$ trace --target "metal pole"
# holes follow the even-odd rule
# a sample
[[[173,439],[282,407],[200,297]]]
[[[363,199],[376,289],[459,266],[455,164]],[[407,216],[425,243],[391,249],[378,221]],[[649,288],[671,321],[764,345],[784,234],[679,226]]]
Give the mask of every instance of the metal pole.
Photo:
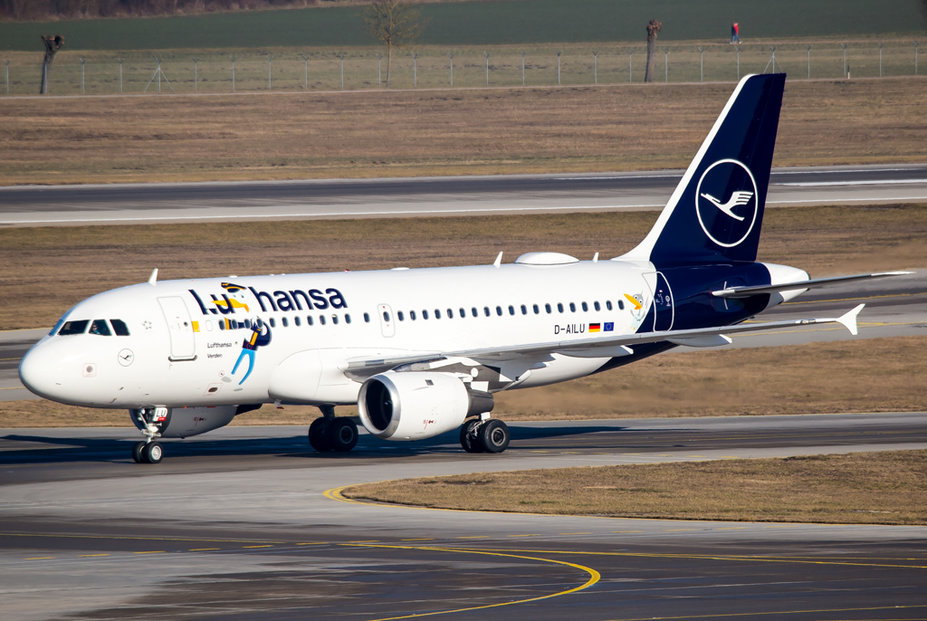
[[[85,93],[85,58],[80,58],[81,70],[81,94],[84,95]]]
[[[485,82],[487,87],[489,84],[489,64],[488,62],[489,54],[488,52],[484,52],[485,62]]]
[[[342,91],[344,88],[344,56],[343,54],[339,56],[340,62],[340,87]]]
[[[664,48],[664,63],[665,83],[668,82],[668,53],[669,53],[668,49]]]
[[[879,42],[878,46],[879,48],[879,76],[883,78],[883,42]]]
[[[843,51],[843,78],[848,78],[847,67],[847,46],[846,42],[841,44]]]
[[[193,59],[194,65],[194,92],[197,93],[198,91],[198,58],[194,57]]]
[[[525,86],[526,84],[525,58],[525,53],[526,52],[522,51],[521,56],[522,63],[521,67],[522,71],[522,85]],[[916,65],[916,59],[915,61],[915,67]],[[916,51],[916,46],[915,49]]]
[[[561,56],[562,52],[558,51],[557,54],[557,84],[560,85],[561,83]]]
[[[271,54],[267,54],[267,87],[268,91],[272,90],[272,58]]]
[[[309,89],[309,55],[303,54],[301,55],[304,60],[304,89],[307,90]]]
[[[633,50],[629,52],[629,83],[633,82],[632,81],[632,62]]]
[[[413,52],[412,56],[413,62],[413,87],[417,87],[417,53]]]
[[[377,66],[377,85],[379,89],[381,86],[381,64],[382,56],[379,52],[376,55],[378,61]]]
[[[162,73],[161,66],[161,61],[159,57],[158,59],[157,66],[158,88],[158,92],[160,95],[161,91],[161,77]]]
[[[232,92],[234,93],[236,89],[236,78],[235,63],[236,59],[233,55],[231,58],[232,87]]]
[[[916,76],[918,73],[918,48],[919,44],[916,40],[914,43],[914,72]],[[8,65],[8,60],[7,63]]]
[[[807,78],[810,79],[811,77],[811,45],[807,45]]]
[[[449,65],[450,77],[449,82],[450,80],[450,85],[452,88],[454,84],[453,77],[453,58],[454,56],[451,52],[449,55]]]
[[[594,60],[594,84],[597,84],[597,62],[598,52],[596,51],[597,52],[593,52]]]
[[[700,57],[700,81],[704,80],[703,60],[703,56],[704,48],[702,47],[697,47]]]
[[[10,95],[10,89],[9,66],[9,60],[5,60],[5,87],[6,95]]]
[[[771,46],[771,57],[770,61],[772,64],[772,72],[775,73],[776,69],[775,50],[776,50],[775,46]]]
[[[736,50],[737,62],[737,78],[739,81],[741,74],[741,46],[738,46]]]
[[[123,65],[124,59],[119,57],[118,61],[119,65],[119,91],[121,95],[123,92]]]

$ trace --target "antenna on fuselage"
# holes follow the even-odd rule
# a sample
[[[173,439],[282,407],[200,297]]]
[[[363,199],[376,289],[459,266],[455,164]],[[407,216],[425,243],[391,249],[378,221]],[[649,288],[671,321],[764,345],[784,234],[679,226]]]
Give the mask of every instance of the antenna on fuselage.
[[[500,251],[493,264],[494,268],[499,268],[501,265],[502,258],[503,254],[503,251]]]
[[[148,284],[152,285],[153,286],[157,284],[157,281],[159,269],[158,268],[154,268],[148,280]]]

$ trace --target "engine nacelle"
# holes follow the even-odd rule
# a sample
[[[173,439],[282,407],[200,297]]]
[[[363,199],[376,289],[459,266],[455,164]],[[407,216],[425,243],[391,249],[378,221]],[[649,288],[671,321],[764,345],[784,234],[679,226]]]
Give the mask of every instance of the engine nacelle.
[[[372,434],[380,438],[398,441],[408,441],[429,438],[459,427],[468,416],[491,411],[494,404],[491,394],[471,391],[455,374],[436,372],[388,372],[368,378],[361,387],[358,400],[360,418],[365,428]]]
[[[257,408],[253,406],[221,405],[222,406],[180,407],[171,408],[157,407],[130,411],[131,419],[137,428],[144,429],[142,418],[148,427],[155,426],[162,437],[176,437],[183,438],[204,433],[229,424],[236,415]]]

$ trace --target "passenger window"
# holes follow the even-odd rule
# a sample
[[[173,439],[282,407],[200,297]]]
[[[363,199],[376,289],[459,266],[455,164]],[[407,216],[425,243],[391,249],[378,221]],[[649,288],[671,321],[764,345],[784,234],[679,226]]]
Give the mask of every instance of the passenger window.
[[[76,321],[69,321],[64,324],[59,331],[59,335],[64,335],[83,334],[86,330],[90,320],[78,320]]]
[[[488,306],[484,307],[484,313],[486,317],[489,317],[491,315],[490,310]]]
[[[301,321],[299,317],[297,316],[298,317],[294,317],[294,325],[297,327],[299,327],[301,323]]]
[[[410,315],[410,319],[414,321],[415,319],[416,321],[416,313],[414,310],[409,312]]]
[[[452,319],[454,318],[453,309],[449,309],[451,308],[447,309],[447,317],[448,319]]]
[[[287,317],[283,317],[282,320],[282,326],[284,327],[288,327],[288,321]]]
[[[498,316],[502,316],[503,312],[501,306],[497,306],[496,308],[496,312]]]
[[[562,303],[557,303],[557,308],[558,312],[563,313],[564,311],[564,307]]]
[[[125,322],[119,319],[111,319],[110,322],[116,335],[119,336],[129,336],[129,331],[127,326]]]
[[[351,318],[350,314],[346,314],[345,317],[345,322],[348,324],[352,323],[351,322]]]
[[[540,314],[540,310],[538,304],[534,304],[532,308],[535,315]]]
[[[325,325],[326,323],[326,319],[324,315],[320,315],[319,320],[320,325]],[[390,321],[388,313],[384,312],[383,314],[384,316],[384,320],[388,322]]]
[[[306,318],[308,327],[309,326],[312,326],[314,323],[314,321],[312,317],[311,316],[307,316]]]
[[[112,334],[106,320],[102,319],[96,319],[91,323],[89,333],[102,336],[111,336]]]
[[[601,306],[599,302],[597,301],[595,301],[593,305],[595,311],[599,311],[601,310]]]
[[[435,315],[435,319],[441,319],[441,313],[439,309],[435,309],[434,313]]]
[[[576,307],[575,303],[572,302],[568,304],[571,312],[576,312]]]
[[[426,320],[429,318],[428,312],[427,310],[423,310],[422,313],[422,317],[425,321]]]
[[[339,323],[339,319],[338,316],[333,314],[332,317],[332,323],[336,325]]]
[[[610,311],[613,310],[613,306],[610,300],[607,300],[606,303],[606,309]]]
[[[399,321],[404,321],[404,312],[402,311],[398,311],[397,313],[397,317]]]
[[[585,301],[581,303],[582,310],[585,312],[588,312],[589,308],[588,309],[588,305]]]
[[[545,310],[547,314],[551,314],[552,312],[552,308],[550,304],[549,303],[545,303]]]
[[[520,307],[522,315],[527,315],[527,308],[525,305],[521,305]]]
[[[364,319],[365,323],[369,323],[370,321],[370,317],[369,313],[365,312],[363,316],[364,316]]]
[[[471,308],[471,313],[473,317],[478,317],[478,312],[475,306]]]
[[[465,318],[466,316],[466,314],[464,308],[460,307],[462,308],[459,308],[459,317],[461,318]]]
[[[619,310],[624,310],[624,304],[623,300],[618,300],[618,306]]]
[[[508,307],[509,314],[512,316],[516,315],[515,314],[515,310],[514,306],[510,305]]]

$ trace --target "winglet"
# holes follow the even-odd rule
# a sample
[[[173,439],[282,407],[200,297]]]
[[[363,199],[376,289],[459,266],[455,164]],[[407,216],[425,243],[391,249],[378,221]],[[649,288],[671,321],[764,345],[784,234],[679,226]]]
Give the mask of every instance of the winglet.
[[[858,334],[857,318],[859,314],[865,306],[865,304],[860,304],[837,319],[838,322],[848,329],[851,334],[855,336]]]

